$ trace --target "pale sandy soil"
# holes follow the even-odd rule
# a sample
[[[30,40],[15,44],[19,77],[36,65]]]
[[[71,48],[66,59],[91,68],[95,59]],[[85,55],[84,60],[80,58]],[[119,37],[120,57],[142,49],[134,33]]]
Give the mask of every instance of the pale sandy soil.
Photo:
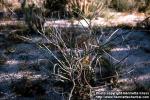
[[[80,20],[56,20],[50,21],[48,18],[45,24],[45,26],[50,26],[48,25],[63,27],[71,27],[69,26],[74,25],[82,27],[85,26],[83,27],[88,27],[90,23],[90,21],[92,26],[96,25],[103,26],[112,26],[123,25],[136,26],[137,23],[145,19],[146,18],[145,14],[141,13],[119,13],[113,12],[109,14],[109,17],[101,18],[103,17],[98,17],[94,19],[91,20],[91,21],[88,19],[82,20],[84,19]],[[14,18],[12,22],[12,20],[10,21],[0,21],[0,25],[8,25],[6,24],[12,25],[16,24],[17,25],[25,23],[22,21],[16,21]]]

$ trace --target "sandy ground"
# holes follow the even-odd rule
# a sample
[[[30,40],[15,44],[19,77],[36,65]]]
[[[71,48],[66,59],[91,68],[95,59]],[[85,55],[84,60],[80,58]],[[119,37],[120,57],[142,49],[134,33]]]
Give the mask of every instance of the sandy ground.
[[[116,47],[112,49],[110,55],[114,57],[114,62],[116,63],[122,59],[123,59],[122,65],[126,65],[121,69],[123,69],[121,77],[119,80],[120,84],[121,82],[125,83],[121,88],[131,88],[134,83],[132,78],[134,77],[138,83],[145,87],[146,88],[150,88],[150,56],[150,34],[142,31],[136,30],[128,30],[120,29],[112,36],[112,40],[115,35],[120,35],[120,37],[114,40],[113,44],[117,46]],[[46,74],[48,73],[45,67],[46,65],[46,68],[50,67],[49,61],[47,60],[48,59],[52,57],[49,55],[44,51],[40,49],[35,45],[31,43],[30,44],[26,43],[23,43],[15,44],[10,41],[7,41],[7,37],[6,34],[0,32],[0,52],[1,56],[7,60],[5,64],[1,64],[0,67],[0,89],[7,95],[11,93],[11,92],[8,87],[10,84],[12,79],[14,80],[22,78],[23,76],[27,76],[32,79],[47,78]],[[118,13],[113,19],[109,19],[99,18],[92,20],[92,25],[97,25],[104,26],[102,25],[111,26],[122,24],[125,24],[135,26],[137,22],[141,21],[146,17],[143,15],[130,14],[125,15],[125,14]],[[56,21],[46,21],[45,26],[53,25],[54,26],[66,27],[70,27],[72,23],[68,20],[58,20]],[[74,21],[72,24],[78,27],[88,27],[88,26],[87,22],[89,22],[89,19],[86,23],[85,20],[82,20],[78,21]],[[23,23],[25,22],[19,21],[0,21],[1,26],[2,25],[7,24],[18,24]],[[35,66],[40,66],[41,70],[41,72],[38,71],[33,73],[32,68],[35,67]],[[5,47],[10,48],[15,50],[9,51],[7,54]],[[42,40],[39,39],[35,39],[34,43]],[[119,88],[115,89],[117,88],[114,89],[114,91],[122,90]],[[107,90],[107,88],[102,88],[103,90]],[[101,88],[97,90],[101,91]],[[27,70],[25,70],[29,68],[31,69]],[[124,57],[129,56],[126,58]],[[108,37],[107,34],[106,37]],[[37,64],[39,61],[38,65]]]
[[[88,27],[90,24],[91,21],[91,25],[94,26],[94,25],[97,26],[97,25],[100,26],[110,26],[108,27],[122,25],[136,26],[137,23],[145,19],[146,17],[147,16],[143,13],[122,13],[110,12],[108,16],[110,17],[101,18],[103,17],[98,17],[91,20],[86,19],[82,20],[72,20],[74,21],[70,20],[56,20],[50,21],[50,19],[47,19],[46,24],[45,22],[45,26],[54,25],[52,26],[67,27],[71,27],[69,26],[74,25],[82,27],[85,26],[83,27]],[[1,19],[0,24],[1,25],[14,25],[14,24],[18,25],[22,23],[23,24],[25,23],[22,21],[16,21],[16,19],[12,19],[10,22],[9,20],[3,21]]]

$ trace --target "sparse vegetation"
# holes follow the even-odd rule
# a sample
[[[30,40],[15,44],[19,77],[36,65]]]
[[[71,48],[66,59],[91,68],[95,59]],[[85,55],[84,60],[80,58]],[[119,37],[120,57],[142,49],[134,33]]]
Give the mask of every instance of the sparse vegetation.
[[[68,1],[67,6],[67,11],[68,11],[72,14],[80,17],[81,16],[77,14],[79,14],[83,15],[87,17],[91,17],[89,18],[101,15],[105,9],[104,3],[106,3],[102,0],[101,1],[97,0],[93,1],[95,0],[80,0],[82,1],[78,0],[70,0],[72,1]]]
[[[102,70],[98,73],[104,77],[101,77],[97,76],[97,80],[100,80],[100,82],[104,82],[105,84],[106,80],[109,84],[112,84],[111,79],[115,80],[118,76],[117,75],[117,70],[115,70],[109,61],[109,60],[103,58],[104,54],[104,53],[109,51],[108,46],[110,45],[105,45],[109,40],[108,38],[106,41],[100,42],[101,38],[97,38],[94,34],[92,28],[84,28],[86,33],[79,34],[71,33],[66,33],[66,31],[64,31],[56,27],[50,27],[50,31],[51,30],[49,34],[42,33],[38,31],[41,35],[47,39],[47,41],[48,41],[56,47],[56,52],[57,50],[58,54],[54,54],[52,49],[47,47],[47,46],[43,44],[40,46],[44,48],[53,56],[57,63],[54,63],[52,67],[53,71],[51,74],[54,75],[56,83],[54,83],[54,85],[59,83],[63,91],[66,86],[62,85],[65,84],[70,84],[68,88],[69,90],[70,91],[66,91],[68,96],[68,99],[75,99],[77,94],[81,96],[82,100],[84,98],[89,99],[90,93],[90,91],[95,84],[99,85],[95,82],[96,77],[96,73],[95,70],[98,70],[95,68],[102,69]],[[63,35],[67,35],[68,41],[66,41],[66,38],[63,38]],[[87,37],[84,37],[84,35],[87,35]],[[87,39],[83,39],[83,38],[85,38]]]
[[[110,5],[115,9],[118,11],[135,11],[144,12],[148,11],[150,2],[149,0],[124,0],[126,1],[122,0],[110,0],[112,1]]]
[[[111,31],[104,32],[103,27],[101,26],[96,26],[92,25],[92,20],[96,17],[101,15],[104,17],[108,16],[103,12],[107,9],[113,8],[118,11],[127,11],[131,10],[144,11],[148,10],[149,0],[144,0],[144,5],[139,8],[139,2],[135,0],[112,0],[108,1],[102,0],[52,0],[45,0],[44,5],[40,8],[34,4],[27,4],[28,0],[23,0],[21,7],[18,11],[20,10],[23,14],[23,21],[26,23],[14,25],[4,25],[0,26],[0,31],[12,30],[15,29],[15,31],[11,31],[8,35],[2,34],[9,42],[10,46],[12,42],[17,46],[22,43],[27,44],[33,45],[37,47],[39,52],[29,52],[30,50],[26,52],[21,51],[21,52],[17,53],[17,58],[13,58],[15,53],[18,49],[14,47],[9,46],[5,48],[5,52],[3,49],[4,54],[12,56],[7,63],[12,63],[12,66],[17,63],[21,66],[19,70],[24,71],[33,71],[45,75],[47,83],[45,84],[50,84],[51,87],[44,87],[45,83],[41,80],[43,79],[38,80],[36,79],[34,80],[27,77],[20,78],[16,80],[12,80],[11,88],[13,93],[17,96],[30,97],[47,95],[50,90],[62,95],[69,100],[91,100],[91,91],[95,88],[100,88],[104,86],[108,87],[110,91],[118,86],[118,81],[120,77],[122,65],[120,65],[125,58],[118,60],[110,54],[109,54],[114,46],[115,46],[119,43],[113,44],[114,40],[120,37],[122,38],[115,41],[120,41],[122,46],[124,42],[128,36],[123,36],[126,33],[120,34],[120,29],[116,29],[118,28],[133,29],[133,27],[128,28],[127,26],[120,24],[120,26],[115,26],[111,28],[116,31]],[[78,21],[81,25],[75,26],[74,23],[67,27],[60,27],[52,25],[45,25],[45,22],[49,19],[48,15],[56,12],[65,12],[74,20]],[[0,66],[4,64],[8,60],[0,55]],[[40,63],[39,59],[44,59],[48,60],[47,66]],[[149,29],[149,17],[143,21],[143,24],[146,20],[145,28]],[[34,60],[29,61],[28,55],[32,56],[32,55],[37,54]],[[146,88],[142,87],[135,83],[136,85],[135,91],[139,91],[137,90]],[[81,19],[87,24],[86,28],[80,20]],[[33,43],[32,41],[32,37],[37,36]],[[55,23],[55,20],[53,18],[49,20]],[[128,45],[127,50],[132,48]],[[19,63],[17,61],[18,59],[23,62]],[[45,53],[46,51],[46,55],[40,56]],[[125,52],[125,50],[124,49],[121,51]],[[0,91],[0,96],[2,95]],[[57,17],[60,19],[60,16]],[[27,47],[21,48],[23,49]],[[27,68],[27,70],[23,69]]]

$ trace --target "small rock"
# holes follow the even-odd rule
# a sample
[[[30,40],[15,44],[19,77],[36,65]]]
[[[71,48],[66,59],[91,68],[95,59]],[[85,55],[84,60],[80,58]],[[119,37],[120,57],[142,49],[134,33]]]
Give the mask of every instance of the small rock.
[[[6,48],[5,54],[6,52],[6,54],[13,53],[17,50],[13,47],[9,48]]]

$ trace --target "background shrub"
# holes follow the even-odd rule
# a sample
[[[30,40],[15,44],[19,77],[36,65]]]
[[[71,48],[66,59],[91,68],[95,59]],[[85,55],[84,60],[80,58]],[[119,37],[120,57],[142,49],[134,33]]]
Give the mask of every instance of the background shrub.
[[[78,17],[80,13],[81,14],[86,16],[90,16],[94,13],[97,12],[97,15],[99,11],[104,8],[103,4],[104,0],[46,0],[45,3],[45,5],[44,5],[47,10],[47,13],[50,14],[49,16],[52,14],[50,13],[58,12],[60,13],[65,12],[70,14],[68,15],[74,15],[72,16]]]
[[[112,0],[111,4],[112,2],[112,7],[118,11],[127,11],[133,9],[135,5],[135,0]]]
[[[45,8],[49,10],[49,12],[60,11],[65,11],[65,7],[67,3],[67,0],[45,0]]]
[[[76,15],[81,14],[87,17],[95,16],[96,15],[100,14],[100,10],[101,12],[104,8],[104,2],[105,4],[104,0],[71,0],[69,1],[68,1],[66,6],[67,12],[68,10],[71,14],[72,13]]]
[[[109,6],[118,11],[137,11],[142,12],[140,11],[145,12],[150,8],[150,0],[111,0],[111,4],[110,2]]]

